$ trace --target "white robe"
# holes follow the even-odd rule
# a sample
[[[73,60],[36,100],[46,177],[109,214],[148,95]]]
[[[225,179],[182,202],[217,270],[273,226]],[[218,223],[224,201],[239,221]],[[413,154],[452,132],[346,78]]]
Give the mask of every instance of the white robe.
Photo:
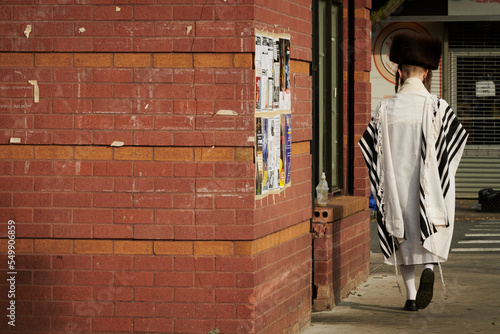
[[[455,187],[454,176],[466,142],[467,134],[447,103],[428,92],[418,78],[408,78],[399,93],[379,104],[373,114],[373,118],[359,143],[369,169],[371,186],[382,219],[378,223],[380,245],[387,264],[407,265],[440,262],[447,260],[453,232],[455,201]]]

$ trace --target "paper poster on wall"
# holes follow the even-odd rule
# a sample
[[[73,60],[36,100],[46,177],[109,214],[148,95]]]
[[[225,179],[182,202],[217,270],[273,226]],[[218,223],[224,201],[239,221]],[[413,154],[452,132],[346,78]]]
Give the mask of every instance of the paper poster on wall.
[[[256,76],[256,89],[255,87],[256,96],[255,103],[256,101],[255,107],[256,111],[260,111],[261,109],[261,78],[260,76]]]
[[[286,141],[286,170],[285,183],[286,185],[290,184],[291,176],[291,167],[292,145],[292,131],[291,118],[291,114],[285,114],[285,122],[286,138],[285,143]]]
[[[268,81],[268,85],[267,94],[268,92],[267,99],[268,97],[267,106],[269,111],[272,111],[273,109],[273,105],[274,87],[274,83],[273,78],[269,78]]]
[[[410,31],[425,35],[431,35],[443,39],[443,25],[439,23],[396,22],[398,23],[379,23],[377,30],[372,33],[372,70],[370,73],[370,79],[372,90],[371,109],[374,110],[380,101],[389,98],[395,94],[395,74],[397,70],[397,64],[392,63],[389,59],[389,53],[394,35],[400,32]],[[431,93],[441,96],[442,89],[441,66],[433,72],[433,78],[431,88]]]
[[[274,172],[274,183],[273,181],[274,189],[280,189],[280,182],[281,160],[281,139],[280,141],[281,134],[280,119],[280,115],[273,117],[273,126],[274,128],[273,133],[274,139],[273,141],[275,146],[274,159],[274,164],[273,168]]]
[[[255,62],[256,84],[256,113],[267,112],[286,111],[291,109],[290,78],[290,37],[281,35],[268,34],[261,32],[255,36]]]
[[[269,156],[268,151],[269,153],[268,126],[269,128],[268,118],[262,118],[262,172],[263,175],[262,180],[262,194],[266,193],[269,189],[269,172],[268,168],[269,160]]]
[[[290,80],[290,41],[289,39],[285,39],[285,46],[284,50],[285,54],[285,79],[286,77],[285,84],[286,82],[285,91],[285,109],[290,111],[291,107]]]
[[[268,54],[269,50],[268,45],[268,39],[266,36],[262,36],[261,58],[262,62],[262,73],[267,76],[268,72]]]
[[[261,87],[262,83],[261,79],[262,73],[262,53],[261,49],[262,41],[262,36],[256,34],[255,39],[255,71],[256,75],[255,86],[255,107],[256,111],[260,111],[262,102],[262,94]]]
[[[262,123],[262,118],[258,117],[256,120],[256,159],[255,163],[256,167],[256,194],[261,196],[263,185],[263,146]]]
[[[255,38],[255,69],[258,74],[260,74],[262,69],[262,52],[261,48],[262,42],[262,36],[258,35],[256,35]]]
[[[274,136],[275,129],[274,118],[267,118],[267,147],[268,158],[267,161],[268,172],[269,184],[269,189],[271,190],[276,189],[275,179],[276,179],[275,175],[276,169],[275,171],[276,159],[276,151],[275,134]]]
[[[273,111],[274,80],[273,76],[274,60],[274,39],[271,37],[267,37],[267,49],[268,47],[266,66],[266,73],[268,77],[267,86],[268,84],[267,91],[267,100],[266,104],[268,111]]]
[[[281,65],[280,72],[280,109],[284,110],[288,110],[291,106],[290,89],[290,40],[286,39],[280,38],[280,61]]]
[[[273,75],[274,59],[274,38],[271,36],[270,35],[267,39],[267,45],[268,49],[267,58],[267,67],[266,69],[269,77],[272,77]]]
[[[279,117],[281,117],[280,122],[280,144],[281,148],[280,153],[280,188],[284,187],[286,183],[286,168],[287,166],[286,161],[287,137],[286,118],[286,114],[283,114]]]
[[[262,67],[261,90],[261,111],[268,111],[269,107],[269,100],[268,96],[269,92],[268,88],[268,80],[270,79],[269,64],[269,43],[270,41],[268,37],[264,36],[262,38],[262,49],[261,47],[262,55],[261,54],[262,62]]]
[[[273,55],[274,55],[273,60],[273,77],[274,81],[273,94],[273,109],[279,109],[279,105],[280,79],[279,81],[280,73],[280,47],[279,38],[275,38],[274,41],[273,46],[274,50]]]
[[[290,54],[290,37],[286,35],[279,35],[263,32],[256,33],[255,64],[256,81],[255,88],[255,123],[256,139],[255,150],[256,180],[256,195],[266,196],[279,192],[284,188],[291,184],[291,149],[292,145],[291,132]]]
[[[268,111],[268,77],[263,72],[260,83],[260,89],[261,93],[260,94],[260,103],[261,107],[260,110],[263,111]]]

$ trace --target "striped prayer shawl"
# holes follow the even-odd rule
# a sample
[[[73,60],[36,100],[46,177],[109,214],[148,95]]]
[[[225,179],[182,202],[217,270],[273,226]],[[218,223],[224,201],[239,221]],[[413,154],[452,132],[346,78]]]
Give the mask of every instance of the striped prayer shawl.
[[[440,185],[443,200],[447,198],[451,184],[450,175],[450,166],[457,153],[463,149],[468,135],[449,105],[444,103],[444,111],[441,118],[438,117],[438,112],[442,106],[442,100],[435,96],[431,96],[433,107],[434,105],[431,123],[437,123],[438,130],[437,134],[437,138],[434,144],[435,156],[437,162]],[[421,240],[423,244],[430,235],[437,232],[435,227],[428,218],[425,205],[426,193],[422,186],[420,186],[420,218]],[[429,144],[427,138],[431,138],[432,133],[427,133],[425,123],[422,128],[422,147],[421,158],[422,166],[425,166],[426,161],[433,158],[426,146]],[[449,221],[446,221],[446,226],[449,226]],[[424,123],[427,122],[424,117]],[[455,194],[450,194],[454,197]]]
[[[437,231],[427,212],[426,197],[433,192],[441,192],[438,196],[444,204],[448,196],[456,196],[449,192],[451,186],[450,171],[450,166],[455,158],[461,158],[457,154],[463,150],[468,135],[448,104],[434,95],[430,95],[425,103],[431,103],[432,115],[424,115],[421,138],[422,144],[420,181],[420,227],[421,233],[420,238],[423,245],[427,238]],[[379,113],[385,111],[386,101],[382,101],[377,110],[377,114],[371,121],[359,142],[368,170],[372,192],[377,204],[378,213],[377,220],[379,241],[381,250],[385,258],[389,258],[398,247],[398,239],[390,234],[386,225],[384,201],[383,168],[381,162],[383,149],[381,141],[382,134]],[[436,182],[440,187],[433,186],[434,182],[431,182],[430,190],[421,184],[428,173],[432,177],[432,172],[440,179]],[[426,171],[426,164],[431,159],[436,159],[437,171]],[[450,225],[446,217],[446,226]],[[436,138],[434,144],[432,138]],[[434,132],[435,137],[431,136]]]

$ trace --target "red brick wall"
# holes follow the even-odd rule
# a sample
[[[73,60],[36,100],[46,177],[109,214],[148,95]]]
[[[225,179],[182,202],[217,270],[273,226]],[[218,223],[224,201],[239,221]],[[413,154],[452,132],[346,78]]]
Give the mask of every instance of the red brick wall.
[[[356,288],[361,283],[368,278],[370,259],[370,225],[369,210],[365,210],[336,222],[333,225],[333,242],[332,246],[333,254],[333,268],[337,268],[333,272],[333,290],[337,302],[348,295],[352,289]]]
[[[311,243],[308,224],[311,216],[311,179],[312,97],[309,64],[311,57],[311,1],[279,1],[270,5],[268,1],[239,1],[101,0],[70,0],[66,1],[6,0],[0,10],[0,219],[16,221],[16,329],[28,332],[86,331],[91,332],[145,332],[206,333],[218,328],[222,333],[259,333],[296,332],[309,323],[311,291]],[[291,35],[293,157],[292,186],[280,193],[255,201],[253,154],[255,79],[253,60],[255,29]],[[0,307],[8,306],[6,279],[0,286]],[[7,252],[6,225],[1,224],[1,250]],[[34,103],[34,88],[27,80],[38,80],[40,102]],[[232,110],[235,115],[216,115],[219,110]],[[109,147],[113,141],[122,141],[124,147]],[[33,28],[28,38],[23,34],[28,24]],[[0,267],[5,272],[7,260],[2,256]],[[11,137],[21,139],[19,144],[10,144]],[[2,321],[0,330],[9,329]]]
[[[16,302],[17,329],[30,332],[84,331],[184,333],[206,333],[216,328],[223,333],[275,333],[287,329],[295,333],[310,321],[310,247],[309,222],[305,221],[292,230],[285,230],[258,243],[221,241],[141,241],[77,240],[19,239],[16,246],[17,252]],[[9,327],[3,321],[0,327],[3,331]],[[2,286],[3,299],[7,294],[6,287]],[[2,300],[1,305],[7,307],[7,301]]]
[[[126,146],[251,146],[247,139],[252,136],[254,127],[251,106],[254,78],[251,54],[223,54],[156,53],[152,54],[92,53],[1,53],[2,74],[1,109],[0,120],[3,125],[0,140],[7,144],[12,137],[20,138],[22,144],[57,145],[109,145],[114,141],[122,141]],[[27,80],[37,80],[40,92],[40,103],[33,103],[33,88]],[[234,110],[238,116],[213,116],[218,110]]]
[[[297,333],[310,322],[311,308],[311,235],[306,235],[256,256],[256,265],[262,268],[255,273],[255,283],[257,287],[255,297],[257,301],[255,308],[256,319],[255,328],[257,333],[279,333],[284,332]],[[241,333],[248,333],[246,330]]]
[[[363,156],[357,144],[371,118],[371,86],[370,81],[371,59],[371,23],[370,18],[371,0],[354,0],[354,25],[355,29],[354,36],[354,45],[349,43],[348,34],[349,21],[348,8],[349,0],[343,0],[343,28],[343,50],[344,54],[343,63],[344,73],[343,100],[344,104],[343,113],[344,120],[347,120],[349,113],[354,113],[354,149],[355,153],[353,159],[354,174],[353,195],[369,197],[370,193],[369,181]],[[343,123],[344,139],[344,149],[343,153],[344,165],[344,185],[348,185],[348,169],[351,162],[348,150],[348,138],[349,130],[347,121]],[[351,104],[348,93],[349,89],[348,80],[349,59],[353,59],[354,63],[354,96]]]
[[[0,149],[1,165],[2,210],[0,214],[3,221],[14,220],[20,237],[38,238],[155,239],[195,240],[200,239],[252,239],[252,233],[245,234],[253,228],[253,169],[251,148],[125,147],[46,145],[1,145]],[[2,224],[2,232],[6,233],[6,226]]]
[[[312,225],[313,235],[313,283],[314,287],[313,298],[313,311],[321,311],[333,308],[339,301],[349,295],[350,291],[365,280],[369,276],[370,254],[370,211],[367,207],[367,198],[343,196],[330,202],[328,207],[316,207]]]
[[[354,51],[355,62],[354,85],[354,104],[353,108],[354,116],[354,133],[355,155],[353,160],[354,166],[354,185],[353,196],[370,197],[370,186],[365,162],[361,152],[357,144],[366,128],[371,118],[371,86],[370,81],[371,59],[371,23],[370,18],[371,0],[355,0],[355,20],[354,24],[355,28],[355,32],[354,36],[355,40]]]

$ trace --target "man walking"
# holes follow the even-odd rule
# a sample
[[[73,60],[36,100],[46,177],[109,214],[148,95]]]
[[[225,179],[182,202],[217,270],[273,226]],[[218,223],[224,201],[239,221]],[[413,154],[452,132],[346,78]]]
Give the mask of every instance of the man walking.
[[[432,299],[434,280],[434,265],[447,261],[453,232],[455,204],[455,175],[468,135],[446,101],[430,93],[432,71],[439,67],[442,47],[439,39],[414,33],[400,33],[394,36],[390,51],[390,60],[399,65],[396,76],[395,95],[379,104],[373,113],[373,117],[359,143],[368,168],[371,187],[378,208],[378,235],[385,263],[399,267],[406,287],[406,297],[405,310],[414,311],[426,308]],[[415,286],[415,265],[424,265],[418,292]]]

